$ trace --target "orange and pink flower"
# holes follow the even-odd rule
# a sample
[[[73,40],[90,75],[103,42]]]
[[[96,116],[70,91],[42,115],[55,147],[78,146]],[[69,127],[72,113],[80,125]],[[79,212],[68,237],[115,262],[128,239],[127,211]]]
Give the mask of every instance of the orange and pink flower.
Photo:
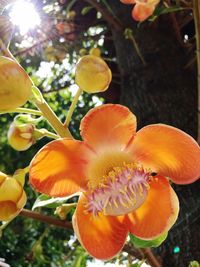
[[[152,15],[157,5],[160,1],[161,0],[120,0],[122,3],[127,4],[135,4],[134,8],[133,6],[132,15],[133,19],[137,21],[141,21],[141,22],[145,20]]]
[[[38,152],[31,163],[30,172],[30,182],[34,188],[40,192],[53,197],[61,197],[79,192],[80,195],[76,210],[73,216],[73,226],[76,234],[83,247],[94,257],[100,259],[109,259],[115,256],[123,247],[129,232],[138,237],[145,240],[151,240],[168,231],[176,221],[179,210],[179,201],[168,180],[178,184],[187,184],[196,181],[200,175],[200,148],[193,138],[180,130],[173,127],[161,124],[150,125],[143,128],[136,133],[136,118],[126,106],[107,104],[90,110],[82,120],[80,128],[83,141],[67,139],[60,139],[49,143]]]

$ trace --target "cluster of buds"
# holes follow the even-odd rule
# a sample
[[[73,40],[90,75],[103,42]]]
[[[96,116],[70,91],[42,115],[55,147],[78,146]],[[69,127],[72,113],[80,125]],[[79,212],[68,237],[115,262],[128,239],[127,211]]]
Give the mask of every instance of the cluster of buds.
[[[0,173],[0,221],[9,221],[11,220],[19,214],[21,210],[24,206],[26,202],[26,195],[23,189],[23,181],[21,179],[17,179],[18,175],[15,177],[16,176],[11,177],[1,172]]]
[[[160,1],[161,0],[120,0],[122,3],[127,4],[135,4],[135,5],[132,11],[132,16],[134,20],[139,21],[141,22],[145,20],[152,15],[157,5]]]
[[[1,83],[0,92],[0,112],[3,112],[15,109],[23,105],[30,99],[32,91],[32,82],[27,74],[24,70],[18,63],[11,59],[6,57],[0,56],[0,85]]]

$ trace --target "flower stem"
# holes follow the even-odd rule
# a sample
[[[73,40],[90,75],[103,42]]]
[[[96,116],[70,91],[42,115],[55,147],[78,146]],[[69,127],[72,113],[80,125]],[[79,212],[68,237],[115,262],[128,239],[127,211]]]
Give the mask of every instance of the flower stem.
[[[126,28],[124,34],[126,39],[128,39],[132,42],[137,54],[145,67],[146,63],[145,59],[144,59],[139,47],[139,46],[136,41],[135,37],[134,37],[132,29]]]
[[[34,137],[35,135],[36,139],[39,139],[43,137],[48,137],[53,139],[57,139],[60,137],[56,134],[48,131],[49,130],[43,129],[34,129]]]
[[[68,112],[64,125],[66,127],[68,127],[74,111],[76,107],[78,100],[83,91],[81,88],[78,88],[78,90],[73,100]]]
[[[155,256],[152,252],[150,248],[141,248],[143,249],[138,249],[143,253],[144,257],[145,259],[146,257],[148,264],[149,262],[150,266],[155,267],[162,267],[162,266]]]
[[[1,39],[0,40],[0,51],[2,54],[2,55],[12,59],[16,61],[12,54],[9,50],[5,45]]]
[[[41,112],[37,110],[25,108],[17,108],[13,110],[9,110],[4,112],[0,112],[0,114],[11,113],[25,113],[34,115],[38,116],[42,116],[42,112]]]
[[[198,82],[198,107],[200,107],[200,33],[200,0],[193,0],[193,10],[195,26],[196,42],[196,50],[197,60]],[[198,114],[198,142],[200,142],[200,114]]]
[[[6,221],[8,222],[3,222],[1,226],[0,227],[0,232],[6,228],[7,226],[11,221]]]
[[[49,123],[53,128],[59,135],[60,137],[65,138],[65,137],[68,138],[73,139],[73,138],[69,130],[65,128],[65,127],[62,123],[58,118],[50,107],[45,100],[42,102],[36,102],[35,104],[42,113],[42,115],[46,118]]]

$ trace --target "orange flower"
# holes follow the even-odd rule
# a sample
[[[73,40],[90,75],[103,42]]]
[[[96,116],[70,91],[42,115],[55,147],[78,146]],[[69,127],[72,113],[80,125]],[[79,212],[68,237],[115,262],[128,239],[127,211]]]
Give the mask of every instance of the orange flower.
[[[177,219],[179,208],[178,199],[168,180],[169,176],[173,182],[180,184],[192,183],[200,177],[200,149],[197,143],[188,135],[176,128],[160,124],[150,125],[136,132],[136,118],[125,106],[108,104],[90,110],[81,123],[80,129],[84,141],[65,139],[56,140],[43,147],[33,159],[30,170],[30,181],[34,188],[40,192],[52,196],[65,196],[81,191],[77,207],[73,219],[73,224],[76,235],[83,246],[92,256],[101,259],[109,259],[116,255],[122,248],[129,232],[142,239],[149,240],[157,237],[170,229]]]
[[[156,7],[156,5],[161,1],[159,0],[120,0],[122,3],[127,4],[135,4],[135,5],[132,11],[132,15],[133,19],[137,21],[141,21],[141,22],[145,20],[152,15]]]

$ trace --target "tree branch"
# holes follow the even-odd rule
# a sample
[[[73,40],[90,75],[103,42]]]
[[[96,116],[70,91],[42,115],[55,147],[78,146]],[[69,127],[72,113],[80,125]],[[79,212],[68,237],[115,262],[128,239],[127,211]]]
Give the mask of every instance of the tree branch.
[[[98,11],[102,14],[103,17],[111,27],[113,27],[118,31],[122,31],[123,29],[123,28],[119,21],[117,21],[107,9],[103,8],[101,4],[100,5],[97,1],[91,0],[84,0],[88,3]]]
[[[72,223],[67,221],[62,221],[59,219],[54,218],[46,215],[40,214],[42,213],[35,212],[25,209],[23,209],[19,215],[37,220],[41,222],[43,222],[52,225],[62,228],[70,230],[73,230],[72,225]]]

